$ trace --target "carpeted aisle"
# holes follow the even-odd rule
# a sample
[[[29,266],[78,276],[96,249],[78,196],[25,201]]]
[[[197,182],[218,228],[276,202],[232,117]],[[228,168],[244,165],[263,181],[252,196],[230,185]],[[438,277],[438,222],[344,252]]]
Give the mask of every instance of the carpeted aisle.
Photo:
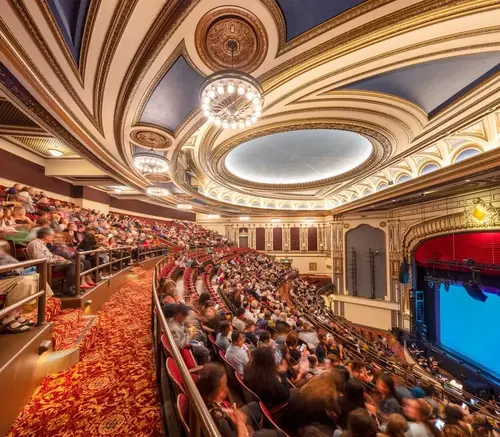
[[[78,364],[64,372],[45,378],[41,386],[33,396],[17,419],[7,436],[37,437],[78,436],[118,436],[151,437],[162,436],[161,415],[155,377],[150,328],[152,270],[140,270],[137,279],[122,287],[98,313],[100,321],[95,343]]]

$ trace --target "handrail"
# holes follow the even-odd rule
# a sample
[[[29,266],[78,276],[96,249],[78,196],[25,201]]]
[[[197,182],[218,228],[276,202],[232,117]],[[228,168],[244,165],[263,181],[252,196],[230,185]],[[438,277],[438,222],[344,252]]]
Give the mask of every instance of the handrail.
[[[157,263],[154,269],[154,273],[152,289],[153,300],[153,312],[154,322],[159,321],[159,323],[152,323],[165,334],[171,347],[171,354],[180,372],[190,405],[190,434],[195,437],[199,437],[201,428],[205,437],[220,437],[220,433],[209,412],[186,366],[179,350],[171,333],[166,319],[163,313],[161,303],[157,293],[157,280],[158,274],[165,261],[168,257],[165,257]],[[165,363],[161,358],[161,348],[156,340],[154,343],[155,351],[156,365],[161,366]],[[157,366],[157,374],[159,374],[159,370]]]
[[[109,267],[109,275],[112,275],[112,271],[113,265],[120,263],[120,272],[123,268],[123,261],[127,260],[131,261],[133,246],[120,246],[113,248],[101,248],[85,251],[76,251],[75,268],[75,282],[76,296],[79,296],[80,292],[80,283],[82,277],[94,272],[101,270],[106,267]],[[95,267],[82,271],[80,265],[83,256],[84,257],[88,255],[95,255]],[[106,253],[109,257],[109,261],[105,263],[99,264],[99,255],[105,255]],[[114,259],[112,257],[113,252],[117,252],[120,251],[120,258]],[[128,252],[128,256],[122,256],[124,251]]]
[[[32,295],[25,298],[20,301],[6,307],[0,311],[0,319],[1,319],[13,311],[25,305],[35,299],[37,299],[37,326],[41,326],[45,324],[46,297],[47,277],[47,265],[48,267],[47,259],[43,258],[41,259],[29,260],[21,262],[18,262],[0,267],[0,274],[3,273],[14,270],[27,268],[36,266],[38,275],[39,291]]]

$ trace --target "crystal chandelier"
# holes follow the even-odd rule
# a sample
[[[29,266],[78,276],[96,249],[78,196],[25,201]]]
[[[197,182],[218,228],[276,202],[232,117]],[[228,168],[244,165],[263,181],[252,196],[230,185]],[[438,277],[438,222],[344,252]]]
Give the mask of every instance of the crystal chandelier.
[[[135,167],[143,174],[158,174],[167,173],[169,168],[169,164],[168,160],[164,157],[157,154],[151,149],[150,151],[137,153],[133,155],[133,162]]]
[[[264,101],[263,92],[261,87],[258,81],[248,74],[232,69],[228,70],[217,72],[209,76],[201,86],[200,95],[201,103],[204,115],[207,117],[209,122],[213,123],[218,127],[235,129],[248,127],[257,121],[261,113]],[[236,41],[230,40],[227,44],[231,51],[232,59],[237,45]]]
[[[146,189],[146,193],[150,196],[155,197],[167,197],[170,193],[168,189],[157,186],[151,186]]]

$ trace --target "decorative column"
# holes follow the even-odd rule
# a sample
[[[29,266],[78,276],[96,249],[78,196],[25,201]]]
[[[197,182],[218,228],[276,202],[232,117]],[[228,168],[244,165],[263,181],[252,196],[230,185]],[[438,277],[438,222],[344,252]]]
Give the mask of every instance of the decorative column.
[[[282,225],[283,245],[283,249],[286,253],[290,248],[290,243],[291,245],[290,238],[290,224],[284,224],[286,225]]]
[[[255,249],[256,245],[256,237],[255,224],[251,224],[253,225],[249,225],[249,231],[248,235],[249,241],[249,247]]]
[[[272,251],[273,249],[273,227],[266,224],[265,227],[266,243],[266,251]]]
[[[343,227],[344,223],[340,219],[340,217],[335,217],[331,225],[331,243],[332,265],[333,276],[334,280],[333,283],[336,287],[338,294],[344,294],[347,292],[344,288],[344,231]]]

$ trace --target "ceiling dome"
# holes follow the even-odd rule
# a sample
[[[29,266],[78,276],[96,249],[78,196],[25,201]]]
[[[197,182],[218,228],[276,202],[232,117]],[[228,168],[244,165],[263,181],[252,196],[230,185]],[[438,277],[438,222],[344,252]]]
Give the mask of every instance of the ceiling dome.
[[[341,175],[361,165],[371,156],[373,149],[371,142],[363,136],[352,131],[329,129],[310,129],[277,133],[257,138],[243,143],[236,147],[226,156],[225,163],[226,169],[235,176],[249,182],[265,184],[296,184],[311,183]]]

